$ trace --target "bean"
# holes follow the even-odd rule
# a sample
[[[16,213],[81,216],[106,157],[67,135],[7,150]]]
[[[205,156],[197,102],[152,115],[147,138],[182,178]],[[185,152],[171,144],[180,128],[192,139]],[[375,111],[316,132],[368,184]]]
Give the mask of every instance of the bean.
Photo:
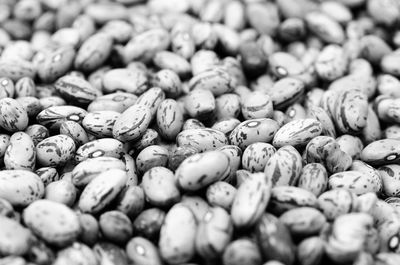
[[[226,248],[223,255],[223,265],[234,265],[245,264],[254,265],[261,264],[262,258],[260,251],[255,243],[249,239],[245,238],[239,238],[239,239],[232,241]]]
[[[235,118],[226,118],[228,119],[223,119],[216,122],[215,122],[211,128],[222,132],[227,135],[228,135],[240,124],[240,120],[239,120]]]
[[[285,77],[275,83],[270,89],[269,94],[272,100],[274,109],[281,110],[291,104],[295,102],[303,95],[304,91],[304,83],[298,79],[290,77]],[[285,69],[280,66],[276,66],[275,69]],[[288,65],[292,65],[291,61]],[[288,71],[286,70],[279,70],[282,71]],[[288,74],[283,74],[285,76]]]
[[[171,140],[175,139],[179,132],[180,132],[183,125],[183,114],[178,104],[175,100],[171,99],[166,99],[160,104],[157,110],[157,114],[156,118],[157,120],[157,124],[162,136],[167,139]]]
[[[199,120],[195,118],[190,118],[192,119],[187,119],[184,123],[182,129],[182,131],[186,130],[197,129],[202,129],[207,127]]]
[[[297,186],[304,189],[308,190],[315,194],[317,196],[318,196],[326,190],[328,183],[328,174],[324,166],[319,163],[309,163],[303,167],[302,172],[299,178]]]
[[[115,111],[121,113],[122,113],[136,102],[137,98],[138,97],[134,95],[129,93],[121,92],[114,92],[116,93],[111,93],[106,95],[100,96],[93,100],[89,105],[87,109],[89,112],[100,111]]]
[[[277,147],[282,147],[286,145],[298,146],[305,145],[312,139],[320,135],[322,131],[322,127],[321,123],[316,120],[312,119],[298,119],[300,120],[295,120],[288,123],[281,127],[276,133],[273,141],[273,145]]]
[[[366,126],[367,117],[368,113],[368,104],[366,95],[359,91],[355,90],[354,91],[344,92],[340,93],[337,98],[336,102],[336,106],[334,119],[339,130],[344,133],[353,132],[357,132],[361,130]]]
[[[352,213],[338,217],[333,224],[333,228],[332,235],[329,237],[328,242],[326,249],[327,254],[331,259],[344,262],[354,260],[357,256],[363,246],[364,242],[365,242],[367,233],[371,229],[373,220],[371,216],[367,214],[363,213]]]
[[[202,89],[194,89],[196,90],[191,90],[188,95],[184,98],[184,105],[186,110],[191,117],[196,118],[203,119],[207,117],[212,113],[214,112],[216,107],[215,104],[215,100],[214,96],[210,90]],[[200,104],[196,104],[196,102],[201,102]]]
[[[233,228],[232,222],[229,215],[226,211],[221,208],[217,207],[213,207],[205,215],[203,220],[199,223],[198,230],[195,241],[196,251],[203,257],[207,259],[211,259],[216,258],[221,254],[222,254],[225,248],[229,243],[232,236]]]
[[[12,98],[14,97],[15,91],[16,90],[13,82],[10,78],[6,77],[2,77],[0,80],[0,88],[1,88],[0,92],[1,98],[8,98],[6,97]]]
[[[341,150],[342,150],[348,154],[353,158],[351,159],[358,159],[364,147],[362,141],[357,137],[350,135],[343,135],[339,137],[336,140],[339,145]]]
[[[134,233],[147,239],[152,241],[156,241],[158,239],[161,228],[165,218],[165,212],[157,208],[150,208],[141,212],[135,219],[133,223],[133,229]]]
[[[213,129],[205,128],[203,129],[190,129],[181,131],[176,137],[176,141],[178,146],[183,146],[188,145],[193,147],[199,151],[207,151],[214,150],[227,144],[228,142],[227,137],[221,132]]]
[[[104,242],[97,242],[93,247],[94,252],[96,256],[96,258],[100,263],[103,262],[109,262],[117,264],[126,265],[128,265],[128,259],[126,254],[124,250],[118,246],[112,243]]]
[[[284,223],[288,227],[290,231],[293,236],[307,236],[314,235],[320,232],[326,223],[326,219],[324,215],[319,211],[313,208],[309,207],[301,207],[289,210],[284,213],[279,217],[280,221]]]
[[[80,214],[78,217],[81,228],[81,232],[80,233],[79,238],[81,241],[89,246],[91,246],[95,244],[98,238],[99,232],[99,226],[98,222],[95,217],[90,214]]]
[[[234,145],[227,145],[217,149],[225,154],[229,157],[229,163],[230,171],[226,178],[222,180],[229,182],[232,182],[233,179],[236,173],[236,172],[240,166],[241,160],[242,152],[240,148]]]
[[[377,166],[396,163],[399,157],[398,150],[397,150],[400,146],[398,140],[394,139],[385,139],[383,140],[375,141],[366,146],[361,153],[361,160],[373,166]]]
[[[168,96],[170,96],[174,98],[180,95],[182,91],[182,83],[179,77],[174,71],[167,69],[162,69],[155,74],[152,80],[152,85],[156,87],[160,87],[166,94]]]
[[[384,194],[388,196],[397,196],[398,192],[399,192],[398,183],[399,177],[398,179],[399,174],[400,166],[396,164],[391,164],[380,167],[378,170],[380,175],[382,179],[383,189]]]
[[[264,170],[267,163],[271,157],[275,154],[276,150],[273,146],[267,143],[255,143],[250,145],[244,150],[242,158],[242,167],[252,172],[256,172]]]
[[[344,33],[338,22],[335,21],[328,16],[320,12],[312,12],[307,14],[305,18],[307,24],[311,31],[323,40],[329,43],[336,43],[341,44],[344,40]]]
[[[121,158],[124,152],[123,148],[123,144],[119,141],[112,138],[104,138],[96,140],[91,141],[81,146],[76,150],[75,159],[78,162],[80,162],[90,158],[95,158],[105,156],[119,158]]]
[[[295,148],[291,146],[284,146],[276,151],[269,159],[264,169],[264,172],[267,178],[271,180],[273,184],[277,186],[286,185],[294,185],[298,180],[302,169],[301,156]]]
[[[142,185],[146,198],[149,203],[155,206],[165,206],[173,204],[180,200],[180,193],[177,186],[175,184],[175,178],[173,172],[166,168],[158,166],[160,167],[154,167],[146,171],[142,179]]]
[[[97,262],[96,257],[92,249],[91,249],[87,246],[84,244],[75,242],[73,245],[66,248],[59,252],[55,261],[54,260],[54,264],[61,264],[73,262],[81,262],[85,264],[94,264]]]
[[[291,209],[295,209],[295,208],[307,206],[308,207],[316,207],[317,203],[317,199],[314,194],[306,190],[297,187],[289,186],[278,186],[272,188],[271,193],[271,197],[269,207],[271,212],[275,213],[279,215]]]
[[[159,244],[160,253],[164,260],[166,260],[170,263],[181,263],[189,261],[193,256],[195,252],[195,234],[197,226],[195,218],[192,212],[185,206],[178,204],[170,209],[165,218],[164,224],[161,228]]]
[[[100,216],[99,221],[99,226],[103,236],[109,240],[116,243],[123,244],[127,242],[133,235],[132,224],[128,217],[123,213],[119,211],[107,211]]]
[[[346,171],[334,174],[329,177],[328,184],[330,189],[340,188],[344,188],[349,190],[353,192],[358,195],[364,194],[367,192],[378,192],[380,189],[381,182],[375,183],[377,182],[374,178],[374,176],[368,175],[363,172],[351,170],[350,171]]]
[[[92,71],[98,68],[102,65],[109,55],[111,51],[112,47],[112,38],[108,34],[102,33],[96,33],[87,39],[81,46],[75,57],[74,65],[75,67],[84,71]],[[99,46],[100,42],[102,45]]]
[[[219,180],[223,179],[229,172],[229,160],[228,156],[223,153],[219,151],[209,151],[199,154],[195,154],[185,159],[179,166],[176,170],[175,175],[179,185],[182,189],[189,190],[197,190]]]
[[[97,178],[93,179],[85,188],[82,193],[80,197],[78,206],[83,212],[92,213],[96,213],[102,210],[110,201],[114,199],[123,188],[125,186],[127,178],[125,171],[118,169],[111,169],[101,173]],[[113,175],[113,178],[110,178],[109,175]]]
[[[146,264],[151,265],[161,265],[162,263],[161,258],[159,254],[155,245],[149,241],[144,238],[140,237],[133,237],[128,243],[126,247],[126,251],[129,259],[135,263],[135,264],[142,265]]]
[[[245,121],[241,123],[230,133],[229,138],[230,143],[239,146],[243,150],[251,144],[257,142],[271,142],[274,136],[278,130],[279,126],[277,122],[271,119],[265,118],[260,119],[253,119]]]
[[[124,68],[120,68],[118,69],[114,69],[110,70],[104,74],[102,82],[104,87],[104,91],[111,93],[114,92],[121,91],[135,94],[140,95],[148,89],[148,79],[144,71],[135,71],[130,69]]]
[[[37,70],[34,64],[29,61],[21,59],[17,60],[4,59],[2,60],[1,61],[0,72],[0,76],[8,77],[9,78],[13,81],[15,82],[24,77],[27,77],[34,78],[37,72]]]
[[[171,52],[167,51],[160,51],[155,54],[155,55],[153,59],[153,63],[158,67],[162,69],[169,69],[173,71],[178,74],[179,77],[183,77],[187,76],[190,72],[190,67],[191,69],[189,62],[183,57],[176,53]]]
[[[207,196],[207,201],[213,206],[218,206],[226,210],[230,210],[237,192],[237,189],[228,183],[227,183],[223,181],[219,181],[212,184],[207,188],[206,198]]]
[[[41,67],[38,67],[37,73],[40,78],[45,82],[53,82],[58,78],[66,74],[66,73],[71,67],[76,53],[72,46],[67,45],[44,51],[43,56],[37,63]],[[33,76],[27,75],[29,77],[33,78]]]
[[[143,189],[139,186],[128,186],[122,190],[117,199],[116,208],[118,210],[126,214],[132,219],[136,217],[143,209],[145,204],[145,197]]]
[[[21,132],[17,132],[12,135],[4,156],[4,160],[5,168],[10,170],[13,169],[18,169],[31,171],[35,168],[36,162],[36,151],[32,139],[25,133]]]
[[[83,120],[87,113],[83,108],[67,105],[65,106],[53,106],[45,109],[38,114],[36,118],[39,124],[45,126],[51,130],[56,130],[60,128],[61,124],[65,121],[73,121],[79,123]]]
[[[72,206],[77,196],[77,191],[70,178],[69,180],[67,176],[65,176],[60,180],[58,180],[48,184],[45,189],[45,196],[44,198],[48,200],[58,202],[64,204],[68,206]]]
[[[216,106],[215,110],[217,118],[221,119],[224,118],[237,117],[240,113],[241,109],[240,104],[240,98],[238,95],[230,93],[226,93],[228,94],[219,95],[221,96],[217,97],[215,102]]]
[[[29,121],[28,114],[21,104],[17,101],[11,98],[4,98],[0,100],[0,111],[2,114],[0,118],[0,127],[10,132],[14,132],[26,129]]]
[[[72,101],[84,104],[90,103],[92,101],[100,94],[99,91],[94,88],[91,84],[82,78],[81,78],[75,76],[67,75],[58,79],[54,85],[56,90],[60,93],[63,98],[68,101]]]
[[[266,179],[262,173],[254,173],[247,179],[241,184],[236,193],[232,206],[231,210],[231,214],[232,220],[234,225],[239,228],[243,228],[248,227],[254,225],[258,221],[268,204],[271,194],[271,187],[272,185],[270,181]]]
[[[328,220],[334,220],[339,216],[348,213],[352,210],[353,206],[355,203],[356,198],[355,194],[348,190],[344,189],[334,189],[325,192],[321,194],[318,198],[318,203],[319,207],[324,214]]]
[[[122,60],[126,63],[137,60],[148,62],[154,58],[155,54],[159,51],[165,50],[170,44],[170,36],[166,30],[161,28],[154,28],[147,31],[141,33],[134,37],[127,43],[122,52]]]
[[[143,105],[133,105],[124,111],[119,117],[116,121],[113,128],[113,136],[117,139],[124,141],[137,139],[142,135],[149,125],[151,120],[151,113],[150,108],[146,107]]]
[[[166,148],[159,146],[153,145],[147,147],[140,152],[137,157],[136,160],[137,169],[140,174],[142,174],[146,172],[150,169],[158,166],[163,167],[167,165],[169,152]]]
[[[278,218],[273,215],[268,213],[264,213],[256,226],[257,236],[257,240],[259,244],[261,250],[266,259],[280,261],[285,264],[293,264],[295,259],[294,250],[294,244],[291,238],[290,233],[288,229]]]
[[[40,103],[40,100],[35,97],[28,96],[26,97],[19,97],[15,100],[22,105],[22,106],[26,111],[28,115],[28,117],[35,117],[41,110],[42,112],[42,107]]]
[[[0,216],[0,222],[3,228],[0,234],[0,252],[4,255],[23,255],[27,252],[30,245],[31,236],[31,231],[23,226],[18,222],[14,220],[8,218],[4,216]]]
[[[310,237],[303,240],[302,240],[298,246],[297,251],[297,257],[301,265],[302,264],[319,264],[321,261],[323,257],[325,251],[324,248],[324,241],[320,238],[316,236],[312,237]]]
[[[69,208],[65,205],[47,200],[38,200],[29,205],[24,211],[23,216],[26,225],[34,231],[34,233],[47,242],[56,246],[65,246],[73,242],[77,237],[80,231],[80,224],[77,215]]]
[[[344,75],[347,67],[347,59],[344,53],[344,51],[340,46],[336,45],[328,45],[322,50],[317,59],[315,63],[316,70],[320,78],[332,81]]]
[[[72,138],[65,135],[57,135],[49,137],[38,143],[36,147],[37,160],[40,165],[47,166],[54,166],[64,164],[74,156],[75,150],[75,144]]]

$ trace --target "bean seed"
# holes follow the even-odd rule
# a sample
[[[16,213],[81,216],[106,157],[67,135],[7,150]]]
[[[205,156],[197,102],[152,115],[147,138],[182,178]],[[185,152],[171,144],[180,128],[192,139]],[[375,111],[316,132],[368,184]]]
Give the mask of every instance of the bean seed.
[[[267,178],[271,180],[273,184],[277,186],[286,185],[295,185],[299,178],[302,169],[301,156],[295,148],[291,146],[284,146],[276,151],[269,159],[264,169],[264,172]]]
[[[144,238],[140,237],[133,237],[128,243],[126,247],[126,251],[129,259],[136,264],[141,265],[149,264],[147,265],[161,265],[162,263],[161,258],[157,250],[156,246],[149,241]]]
[[[21,132],[17,132],[12,135],[4,156],[4,160],[5,168],[10,170],[13,169],[18,169],[31,171],[35,168],[36,162],[36,151],[32,139],[25,133]]]
[[[123,213],[119,211],[109,211],[102,214],[99,219],[99,223],[100,229],[104,237],[113,242],[123,244],[127,242],[132,236],[133,231],[132,228],[132,224],[128,217]]]
[[[189,261],[193,256],[195,252],[195,234],[197,226],[195,218],[192,212],[185,206],[178,204],[170,209],[165,218],[164,224],[161,228],[159,244],[160,252],[161,256],[170,263],[181,263]]]
[[[264,213],[256,226],[257,235],[257,239],[261,250],[263,254],[267,259],[280,261],[286,264],[293,264],[295,258],[294,251],[294,245],[291,238],[290,233],[288,229],[278,218],[273,215],[268,213]]]
[[[296,208],[305,206],[310,207],[315,207],[317,204],[317,200],[316,196],[312,193],[306,190],[297,187],[289,186],[277,186],[272,189],[271,194],[270,205],[269,205],[271,212],[275,213],[279,215],[291,209],[295,209]]]
[[[47,166],[53,166],[65,164],[69,160],[74,157],[75,149],[75,144],[72,138],[65,135],[57,135],[55,136],[49,137],[38,143],[36,147],[37,159],[40,165]]]
[[[256,223],[259,219],[265,210],[265,209],[268,204],[271,194],[271,187],[272,185],[270,181],[266,179],[262,173],[254,173],[247,179],[241,184],[236,193],[235,199],[234,199],[231,210],[231,214],[232,220],[234,225],[239,228],[248,227]]]
[[[246,238],[241,238],[231,242],[226,248],[223,255],[223,265],[237,265],[241,264],[256,265],[262,263],[262,257],[260,251],[257,246],[258,245],[251,240]]]
[[[134,233],[147,239],[152,241],[156,241],[158,239],[162,224],[163,224],[165,216],[165,212],[157,208],[151,208],[145,210],[139,214],[136,218],[133,223],[133,229]]]
[[[371,143],[364,148],[361,154],[361,160],[373,166],[377,166],[396,163],[400,157],[398,153],[399,153],[398,148],[400,148],[400,145],[397,139],[386,139],[377,141]]]
[[[11,98],[4,98],[0,100],[0,111],[2,114],[0,118],[0,127],[8,131],[13,132],[24,130],[28,125],[29,119],[28,114],[21,104],[15,100]]]
[[[54,260],[54,264],[60,264],[71,263],[76,262],[76,263],[80,262],[84,264],[96,264],[97,260],[93,250],[84,244],[75,242],[72,246],[66,248],[59,252],[55,261]]]
[[[320,231],[326,223],[326,219],[324,215],[319,211],[313,208],[309,207],[301,207],[294,209],[292,209],[282,214],[278,219],[285,224],[289,229],[293,236],[308,236],[319,233]]]
[[[184,160],[176,170],[175,177],[178,181],[180,187],[186,190],[197,190],[224,178],[229,172],[229,160],[228,156],[223,153],[219,151],[210,151],[199,154],[195,154],[191,156]]]
[[[75,67],[84,71],[92,71],[96,69],[103,64],[109,55],[111,51],[112,47],[112,38],[108,34],[102,33],[97,33],[88,38],[82,45],[76,55],[74,63]]]
[[[125,188],[124,188],[120,194],[117,199],[117,204],[116,209],[126,214],[132,219],[136,217],[143,209],[145,204],[145,197],[143,189],[139,186],[129,186]]]
[[[180,193],[175,183],[175,178],[173,172],[163,167],[158,166],[147,170],[142,179],[142,185],[147,201],[151,204],[157,206],[165,206],[170,205],[180,200]]]
[[[83,212],[92,213],[96,213],[102,210],[108,203],[115,198],[125,185],[127,180],[126,172],[122,170],[118,169],[111,169],[103,172],[89,183],[85,188],[82,193],[79,200],[79,207]],[[111,174],[113,177],[109,178]]]
[[[306,145],[309,141],[315,137],[320,135],[322,131],[322,127],[321,123],[316,120],[312,119],[301,119],[299,120],[295,120],[286,124],[279,129],[274,136],[273,145],[277,147],[281,147],[287,145],[297,146]]]
[[[124,250],[118,246],[112,243],[104,242],[98,242],[100,243],[96,243],[93,247],[93,250],[96,256],[96,258],[100,263],[103,262],[110,262],[115,264],[128,265],[128,259],[126,254]]]
[[[302,172],[299,178],[297,186],[304,189],[308,190],[315,194],[317,196],[318,196],[326,190],[328,183],[328,174],[324,166],[318,163],[309,163],[303,167]]]
[[[80,231],[80,224],[77,215],[69,208],[65,205],[47,200],[39,200],[29,205],[24,211],[23,216],[26,225],[34,231],[34,233],[47,242],[57,246],[66,246],[75,240]]]
[[[83,104],[89,103],[95,99],[99,93],[95,88],[91,86],[91,84],[86,81],[82,78],[77,77],[69,75],[61,77],[55,84],[56,90],[60,93],[62,97],[68,101],[76,101]]]
[[[221,208],[217,207],[213,207],[205,215],[203,220],[199,223],[198,230],[195,241],[196,251],[203,257],[207,259],[211,259],[216,258],[221,254],[229,243],[232,237],[233,227],[232,222],[229,215],[226,211]]]
[[[245,121],[240,124],[233,130],[229,136],[230,143],[239,146],[243,150],[251,144],[257,142],[271,142],[271,141],[278,130],[279,126],[277,122],[271,119],[264,118],[262,119],[253,119]]]

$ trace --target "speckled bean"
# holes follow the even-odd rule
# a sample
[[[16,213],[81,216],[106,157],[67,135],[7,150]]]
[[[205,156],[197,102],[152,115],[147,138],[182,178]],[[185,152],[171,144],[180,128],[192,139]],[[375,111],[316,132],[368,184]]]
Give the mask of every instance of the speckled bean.
[[[12,135],[10,139],[9,143],[4,156],[4,160],[5,168],[10,170],[13,169],[18,169],[32,171],[34,170],[36,163],[36,150],[32,140],[28,134],[21,132],[17,132]]]
[[[190,209],[180,204],[175,204],[168,212],[165,218],[164,224],[161,228],[159,243],[158,243],[161,256],[166,261],[171,264],[177,264],[189,261],[195,255],[195,239],[197,226],[195,217],[194,216]]]
[[[73,139],[68,136],[64,135],[56,135],[47,138],[40,142],[38,144],[36,147],[37,163],[43,166],[55,166],[64,164],[74,156],[75,152],[75,144]]]
[[[119,141],[112,138],[101,138],[103,139],[94,140],[87,143],[79,147],[76,151],[75,156],[75,160],[79,162],[86,160],[86,159],[99,157],[106,156],[118,158],[121,158],[125,151],[124,150],[123,143]]]
[[[108,169],[110,170],[104,171],[91,181],[89,183],[85,188],[80,196],[78,205],[80,209],[84,212],[91,213],[96,213],[100,211],[112,201],[118,194],[122,190],[125,185],[127,180],[127,176],[125,170],[115,169]]]
[[[208,185],[224,178],[228,175],[230,170],[229,163],[229,159],[227,155],[220,151],[209,151],[199,154],[195,154],[185,159],[178,167],[175,172],[175,177],[177,180],[180,187],[185,190],[197,190],[202,188]]]
[[[80,225],[78,217],[72,210],[63,204],[46,200],[38,200],[27,207],[23,213],[24,222],[35,234],[47,242],[53,245],[62,247],[72,243],[77,237],[80,231]]]

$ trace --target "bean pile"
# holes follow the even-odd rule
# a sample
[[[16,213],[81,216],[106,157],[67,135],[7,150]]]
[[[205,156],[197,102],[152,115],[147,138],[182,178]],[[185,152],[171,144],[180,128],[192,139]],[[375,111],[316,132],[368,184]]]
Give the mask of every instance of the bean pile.
[[[357,265],[400,265],[400,3],[396,0],[264,0],[0,0],[0,265],[153,265],[172,264],[201,265],[316,265],[320,264]]]

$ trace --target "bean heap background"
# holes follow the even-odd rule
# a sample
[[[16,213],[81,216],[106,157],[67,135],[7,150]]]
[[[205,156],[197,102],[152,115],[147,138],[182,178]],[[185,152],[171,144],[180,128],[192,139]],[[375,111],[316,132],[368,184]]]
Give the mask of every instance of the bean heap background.
[[[84,1],[54,0],[0,0],[0,264],[23,265],[107,265],[213,264],[234,265],[315,265],[319,264],[400,265],[400,57],[400,3],[395,0],[342,0],[338,1],[296,0],[148,0]]]

